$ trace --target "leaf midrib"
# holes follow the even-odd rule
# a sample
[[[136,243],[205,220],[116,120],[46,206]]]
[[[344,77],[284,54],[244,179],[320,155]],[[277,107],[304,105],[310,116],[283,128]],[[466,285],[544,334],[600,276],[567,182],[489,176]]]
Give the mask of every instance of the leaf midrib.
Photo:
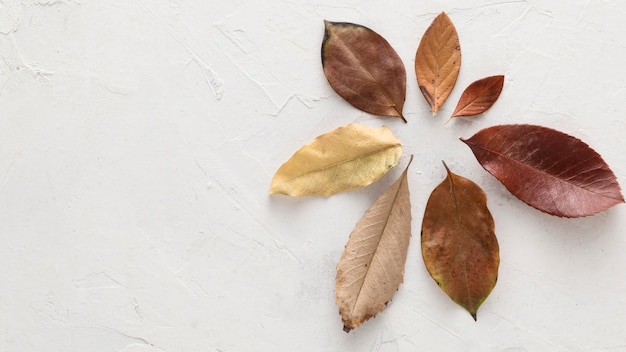
[[[624,200],[605,195],[583,187],[564,179],[558,177],[545,171],[535,168],[531,166],[509,156],[503,153],[481,145],[473,143],[468,140],[464,141],[468,143],[473,146],[478,147],[489,152],[503,157],[514,162],[515,163],[520,165],[524,168],[532,170],[549,177],[549,178],[558,180],[559,181],[568,184],[584,191],[600,197],[606,198],[619,201],[624,203]]]
[[[401,116],[401,112],[398,111],[395,102],[388,96],[387,91],[383,88],[379,82],[372,74],[367,68],[356,54],[345,42],[341,36],[335,34],[336,39],[341,42],[342,46],[347,49],[347,52],[351,54],[355,61],[357,61],[359,65],[362,69],[362,71],[366,73],[376,85],[383,95],[387,101],[390,107],[391,105]],[[391,70],[394,76],[394,82],[396,82],[397,78],[394,70]]]
[[[289,180],[293,180],[304,177],[308,175],[312,176],[317,173],[325,171],[343,164],[353,162],[370,156],[379,153],[381,153],[390,149],[396,148],[401,146],[400,142],[388,147],[378,149],[371,152],[365,154],[361,154],[356,157],[338,162],[324,167],[315,169],[298,175]]]
[[[460,235],[461,231],[461,216],[459,212],[459,205],[456,193],[456,187],[453,176],[452,172],[449,170],[447,170],[450,181],[451,187],[451,191],[454,201],[456,216],[456,222],[457,228],[456,230]],[[463,261],[462,269],[464,276],[464,282],[467,293],[467,302],[473,302],[470,285],[469,286],[467,261]],[[462,241],[457,241],[457,247],[462,247]]]
[[[376,246],[371,258],[367,264],[367,270],[363,276],[363,280],[359,288],[354,305],[351,309],[350,315],[353,315],[354,311],[358,305],[361,294],[366,281],[369,274],[372,269],[372,264],[380,247],[380,244],[386,232],[387,227],[389,223],[390,218],[392,211],[395,207],[396,202],[401,189],[402,185],[405,181],[404,179],[405,173],[401,174],[401,180],[395,193],[392,202],[391,200],[391,205],[386,213],[385,220],[383,227]]]

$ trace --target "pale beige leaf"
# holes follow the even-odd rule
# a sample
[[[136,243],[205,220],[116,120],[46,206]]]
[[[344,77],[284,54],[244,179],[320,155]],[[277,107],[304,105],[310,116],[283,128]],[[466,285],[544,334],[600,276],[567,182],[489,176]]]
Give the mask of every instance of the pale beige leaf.
[[[293,196],[327,196],[364,187],[379,179],[390,169],[396,165],[402,153],[402,147],[400,142],[387,127],[373,128],[358,124],[348,124],[319,136],[311,142],[303,146],[285,163],[279,168],[273,178],[269,194],[283,194]]]
[[[384,309],[385,305],[390,301],[402,282],[409,241],[411,233],[411,212],[410,195],[407,180],[408,165],[402,175],[380,196],[357,224],[351,234],[337,268],[336,287],[336,299],[346,332],[355,328]]]

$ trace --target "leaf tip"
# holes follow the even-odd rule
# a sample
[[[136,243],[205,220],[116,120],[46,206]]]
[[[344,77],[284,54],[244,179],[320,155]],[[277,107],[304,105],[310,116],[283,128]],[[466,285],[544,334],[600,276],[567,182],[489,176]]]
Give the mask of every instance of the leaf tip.
[[[281,193],[273,184],[268,191],[268,195],[273,195]]]
[[[475,322],[476,320],[477,322],[477,312],[470,312],[471,315]]]
[[[446,125],[456,116],[454,115],[450,116],[444,123],[444,125]]]
[[[409,122],[407,120],[402,113],[399,114],[401,115],[399,115],[402,120],[403,120],[405,124]]]
[[[343,327],[343,331],[347,333],[349,333],[352,329],[352,328],[345,325]]]

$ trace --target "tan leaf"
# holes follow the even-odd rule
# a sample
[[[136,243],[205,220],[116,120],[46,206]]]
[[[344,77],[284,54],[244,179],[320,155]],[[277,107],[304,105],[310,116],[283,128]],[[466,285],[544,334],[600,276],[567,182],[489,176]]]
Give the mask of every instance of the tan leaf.
[[[387,41],[381,36],[367,27],[350,23],[325,21],[325,33],[321,51],[324,72],[330,85],[338,94],[355,107],[366,112],[382,116],[399,116],[406,122],[402,114],[406,91],[406,72],[403,64],[399,56]]]
[[[427,204],[422,224],[421,242],[423,259],[427,269],[436,282],[449,297],[468,311],[476,321],[477,309],[487,297],[496,284],[499,262],[499,247],[494,231],[494,221],[487,207],[487,198],[482,189],[472,181],[452,173],[446,166],[447,177],[432,193]]]
[[[411,214],[410,195],[407,180],[408,165],[400,177],[378,198],[357,224],[351,234],[337,268],[336,291],[337,302],[344,326],[344,331],[348,332],[383,310],[386,305],[392,298],[403,279],[404,268],[411,231]]]
[[[484,78],[471,83],[462,94],[456,107],[449,120],[455,117],[468,116],[472,116],[480,114],[484,112],[492,106],[498,99],[503,87],[504,81],[504,75],[497,75]]]
[[[396,165],[402,153],[402,147],[400,142],[387,127],[373,128],[358,124],[349,124],[321,135],[302,147],[286,162],[279,168],[273,178],[269,192],[271,194],[283,194],[293,196],[311,196],[316,195],[327,196],[364,187],[379,179],[390,169]]]
[[[434,116],[437,113],[448,97],[455,85],[460,70],[461,60],[461,52],[459,40],[457,32],[450,18],[443,12],[437,16],[425,33],[421,40],[416,53],[415,62],[415,68],[418,84],[423,95],[431,107]]]

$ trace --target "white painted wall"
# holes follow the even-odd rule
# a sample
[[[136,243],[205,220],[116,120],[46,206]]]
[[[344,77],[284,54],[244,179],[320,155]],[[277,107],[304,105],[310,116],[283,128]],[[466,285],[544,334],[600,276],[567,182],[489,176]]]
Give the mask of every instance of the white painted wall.
[[[121,0],[3,0],[0,9],[0,351],[172,352],[177,351],[626,351],[626,206],[621,205],[594,217],[570,220],[547,216],[521,203],[485,172],[457,137],[469,137],[483,127],[505,123],[533,123],[555,128],[582,138],[602,155],[626,186],[625,108],[626,2],[605,0],[517,1],[475,0],[419,1],[293,0],[289,1]],[[402,171],[397,167],[372,187],[328,198],[294,199],[266,194],[273,173],[297,148],[323,132],[351,122],[390,126],[406,146],[400,165],[416,154],[409,174],[413,206],[413,235],[403,284],[386,311],[349,334],[344,333],[334,300],[335,267],[352,228],[372,202]],[[428,194],[445,176],[440,160],[485,188],[496,223],[502,258],[499,283],[480,310],[477,323],[438,288],[421,263],[419,229]],[[389,40],[407,65],[408,91],[405,109],[408,124],[359,112],[336,95],[323,76],[320,59],[323,19],[354,22],[369,26]],[[439,11],[446,11],[458,28],[463,52],[463,66],[456,88],[438,119],[433,119],[417,88],[412,67],[415,51],[422,34]],[[492,74],[506,74],[505,88],[497,104],[483,117],[442,125],[466,85]]]

